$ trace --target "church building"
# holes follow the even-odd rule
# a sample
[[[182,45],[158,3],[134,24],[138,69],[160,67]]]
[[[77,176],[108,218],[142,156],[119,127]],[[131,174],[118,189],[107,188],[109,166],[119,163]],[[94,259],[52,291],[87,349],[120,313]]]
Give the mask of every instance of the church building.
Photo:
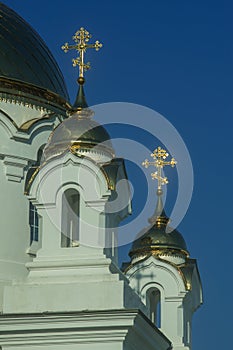
[[[117,227],[131,212],[130,188],[127,181],[122,181],[124,187],[119,200],[115,201],[118,181],[128,179],[124,160],[115,153],[110,136],[103,126],[94,120],[93,112],[88,106],[84,92],[84,73],[89,67],[85,60],[86,49],[99,50],[103,45],[98,41],[92,43],[91,35],[82,27],[74,34],[74,44],[66,44],[62,47],[65,52],[73,48],[79,56],[72,61],[79,67],[78,91],[75,103],[71,106],[63,76],[51,52],[35,30],[16,13],[0,2],[0,189],[1,193],[0,248],[0,349],[17,350],[191,350],[192,338],[192,315],[202,303],[202,288],[196,260],[190,257],[184,238],[176,229],[172,230],[163,205],[163,185],[167,184],[162,171],[165,165],[176,166],[175,158],[170,159],[167,152],[156,144],[152,163],[147,160],[143,163],[146,168],[151,165],[157,167],[153,177],[157,182],[157,205],[147,227],[141,227],[129,252],[130,261],[119,268],[118,263],[117,240]]]

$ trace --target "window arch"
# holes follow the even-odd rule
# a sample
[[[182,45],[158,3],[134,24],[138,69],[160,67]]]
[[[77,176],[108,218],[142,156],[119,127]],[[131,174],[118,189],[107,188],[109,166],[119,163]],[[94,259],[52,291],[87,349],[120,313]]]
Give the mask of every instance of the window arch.
[[[150,318],[153,323],[159,328],[161,327],[161,294],[159,289],[155,287],[152,287],[148,289],[146,293],[146,303],[148,307],[149,311]]]
[[[29,203],[29,217],[30,237],[30,245],[34,244],[32,243],[34,242],[38,242],[39,240],[39,218],[37,210],[35,206],[30,202]],[[40,165],[43,152],[44,145],[42,145],[39,149],[37,153],[37,159],[34,163],[28,170],[25,183],[27,184],[30,180],[36,170]]]
[[[62,204],[61,227],[61,247],[77,247],[79,244],[79,236],[80,222],[79,218],[80,212],[80,195],[78,191],[73,189],[68,189],[63,193],[62,198]]]

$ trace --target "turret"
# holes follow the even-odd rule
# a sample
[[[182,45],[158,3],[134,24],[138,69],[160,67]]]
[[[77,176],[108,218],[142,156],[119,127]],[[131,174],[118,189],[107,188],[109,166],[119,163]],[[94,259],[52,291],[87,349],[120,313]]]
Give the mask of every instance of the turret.
[[[157,197],[157,203],[155,211],[149,221],[150,225],[140,232],[133,243],[129,255],[131,259],[130,263],[124,266],[126,276],[129,278],[130,284],[134,291],[136,291],[147,307],[152,322],[158,326],[161,330],[172,342],[174,350],[187,350],[191,349],[191,335],[192,315],[202,303],[202,288],[196,260],[190,258],[184,238],[177,230],[172,228],[169,224],[170,221],[165,212],[162,198],[163,194],[162,186],[168,183],[167,178],[163,176],[163,167],[167,165],[175,166],[176,162],[174,158],[167,162],[166,158],[170,155],[159,146],[152,154],[154,161],[150,163],[147,159],[143,164],[146,168],[151,165],[156,167],[157,171],[152,174],[152,178],[158,180]]]

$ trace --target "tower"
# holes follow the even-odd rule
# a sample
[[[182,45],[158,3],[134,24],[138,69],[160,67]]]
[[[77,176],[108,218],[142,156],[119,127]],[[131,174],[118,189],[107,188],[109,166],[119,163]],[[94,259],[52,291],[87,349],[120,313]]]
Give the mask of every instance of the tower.
[[[85,61],[87,49],[99,50],[103,45],[98,41],[90,44],[91,34],[82,27],[73,36],[74,44],[65,43],[62,48],[65,52],[73,48],[79,56],[73,59],[73,65],[79,67],[78,92],[74,105],[70,104],[63,77],[52,55],[42,40],[28,24],[14,12],[0,3],[1,18],[0,57],[0,133],[2,137],[0,148],[0,163],[1,213],[0,232],[2,244],[0,250],[0,345],[1,349],[18,350],[76,350],[103,350],[107,349],[118,350],[171,350],[191,349],[191,314],[201,303],[201,288],[196,262],[190,258],[183,238],[177,231],[166,232],[169,220],[164,211],[162,199],[162,184],[168,181],[162,174],[163,165],[176,165],[176,160],[166,161],[167,154],[159,148],[153,155],[158,170],[153,176],[158,182],[158,200],[155,213],[151,219],[151,225],[134,243],[130,252],[131,262],[122,273],[118,266],[117,245],[117,229],[120,222],[131,213],[130,189],[126,180],[127,176],[123,158],[117,158],[109,135],[105,128],[94,120],[93,111],[89,108],[84,94],[85,72],[91,65]],[[117,185],[121,181],[121,194],[117,201]],[[151,163],[146,160],[145,167]]]
[[[123,159],[116,158],[109,134],[103,127],[92,119],[93,114],[86,101],[84,93],[84,70],[88,68],[84,61],[84,53],[88,47],[100,48],[100,43],[87,44],[90,38],[89,33],[81,27],[74,36],[75,42],[74,48],[78,51],[79,57],[75,60],[80,70],[78,82],[79,88],[76,100],[72,107],[65,99],[59,115],[53,114],[50,122],[49,115],[37,121],[28,120],[28,133],[32,140],[42,134],[34,147],[28,141],[29,159],[25,155],[26,146],[19,147],[20,155],[26,163],[19,176],[16,172],[10,177],[11,182],[17,176],[18,194],[14,204],[16,213],[19,207],[23,214],[17,221],[18,238],[23,244],[14,241],[20,260],[20,273],[13,267],[13,273],[9,275],[10,258],[5,262],[8,269],[8,280],[2,280],[0,331],[0,345],[2,349],[44,350],[67,349],[95,350],[104,349],[146,349],[169,350],[171,343],[149,320],[146,307],[129,285],[128,281],[117,265],[117,251],[114,247],[117,239],[117,226],[131,211],[129,188],[125,180],[119,208],[114,200],[118,181],[127,177]],[[8,225],[9,239],[5,243],[10,252],[16,228]],[[39,100],[43,108],[55,108],[49,98],[52,94],[47,91],[45,101]],[[23,21],[14,13],[2,5],[3,17],[9,13],[17,23]],[[31,114],[30,96],[26,96],[24,102]],[[9,142],[10,137],[6,132],[5,143]],[[11,219],[10,212],[6,209],[5,214]],[[12,151],[16,148],[13,139]],[[38,129],[42,123],[45,128]],[[13,112],[18,112],[17,105]],[[73,47],[65,45],[65,49]],[[44,91],[40,88],[40,96]],[[6,159],[5,153],[2,161]],[[53,66],[49,69],[53,72]]]
[[[157,171],[151,174],[152,178],[158,181],[157,194],[157,203],[155,211],[152,217],[148,220],[150,225],[140,232],[133,244],[130,252],[131,262],[124,266],[126,275],[130,281],[130,285],[134,291],[136,291],[147,307],[152,322],[156,324],[167,337],[172,341],[173,349],[178,350],[187,349],[191,349],[191,341],[192,315],[202,303],[202,288],[196,260],[190,258],[184,238],[176,229],[172,229],[169,225],[169,219],[165,212],[162,198],[163,194],[162,186],[168,183],[167,178],[163,176],[163,166],[175,166],[176,162],[173,157],[170,161],[166,160],[169,155],[166,150],[159,147],[151,154],[154,161],[150,162],[146,159],[142,164],[147,168],[151,165],[156,167]]]

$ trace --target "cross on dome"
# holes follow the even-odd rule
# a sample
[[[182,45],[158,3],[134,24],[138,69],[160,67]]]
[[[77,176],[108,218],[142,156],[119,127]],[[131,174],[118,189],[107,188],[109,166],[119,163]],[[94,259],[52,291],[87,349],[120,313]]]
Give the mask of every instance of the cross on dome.
[[[155,166],[157,169],[157,171],[151,174],[152,179],[155,180],[154,179],[158,180],[158,185],[157,192],[158,194],[162,194],[162,185],[168,184],[168,178],[163,176],[162,171],[164,166],[169,166],[174,167],[177,163],[177,162],[174,157],[173,159],[172,157],[170,161],[166,161],[167,157],[169,157],[169,153],[165,150],[160,147],[156,148],[151,155],[151,157],[155,160],[151,162],[147,159],[145,159],[145,160],[142,164],[146,169],[150,166]]]
[[[72,45],[65,43],[62,47],[62,48],[66,54],[69,50],[73,50],[73,49],[77,51],[79,55],[77,58],[73,58],[72,60],[73,64],[74,67],[79,66],[79,79],[80,81],[84,81],[84,71],[91,69],[90,62],[85,63],[84,60],[84,55],[87,49],[92,48],[94,48],[97,52],[103,45],[98,40],[94,43],[92,44],[88,44],[89,41],[92,36],[87,30],[82,27],[75,33],[76,34],[72,37],[76,44]]]

